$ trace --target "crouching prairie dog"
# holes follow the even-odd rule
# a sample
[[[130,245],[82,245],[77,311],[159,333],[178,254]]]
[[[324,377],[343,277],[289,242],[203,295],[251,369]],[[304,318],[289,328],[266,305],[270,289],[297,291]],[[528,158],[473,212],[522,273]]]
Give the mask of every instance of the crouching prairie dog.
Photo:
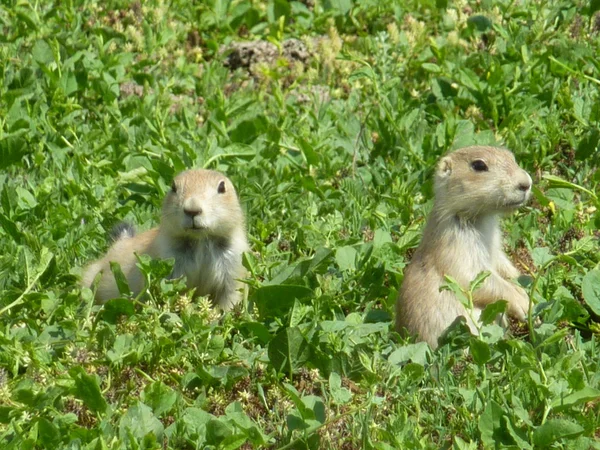
[[[244,216],[234,187],[229,179],[219,172],[208,170],[188,170],[175,177],[171,189],[164,199],[160,226],[135,236],[131,225],[115,229],[115,241],[104,257],[88,266],[82,277],[82,285],[90,287],[98,273],[102,272],[96,293],[96,301],[103,302],[120,295],[109,262],[118,262],[134,294],[140,293],[145,287],[145,280],[138,267],[136,255],[146,254],[155,259],[174,258],[173,278],[185,275],[188,288],[195,288],[195,295],[209,295],[221,309],[228,310],[240,300],[240,289],[242,284],[238,281],[245,273],[242,263],[242,253],[248,249]]]
[[[485,306],[503,298],[508,302],[507,314],[524,321],[529,308],[529,298],[525,291],[511,280],[519,276],[519,272],[509,260],[503,251],[502,238],[499,222],[501,216],[518,208],[527,202],[531,192],[532,180],[528,173],[518,166],[512,153],[507,149],[481,146],[473,146],[454,151],[441,158],[436,168],[434,184],[434,205],[427,222],[421,242],[404,274],[404,278],[396,305],[396,329],[400,332],[407,332],[437,348],[439,336],[460,316],[464,316],[472,332],[476,334],[477,330],[467,311],[451,291],[439,289],[446,283],[444,276],[448,275],[455,279],[463,289],[467,288],[480,272],[488,270],[491,274],[474,293],[472,317],[477,320]]]

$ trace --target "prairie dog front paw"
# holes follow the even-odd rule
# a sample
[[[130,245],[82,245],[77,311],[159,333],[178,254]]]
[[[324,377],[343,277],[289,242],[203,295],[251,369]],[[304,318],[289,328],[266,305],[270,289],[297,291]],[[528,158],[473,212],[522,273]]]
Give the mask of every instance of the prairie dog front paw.
[[[515,285],[514,294],[511,299],[507,299],[508,301],[508,313],[519,320],[524,322],[529,310],[529,297],[525,290]]]

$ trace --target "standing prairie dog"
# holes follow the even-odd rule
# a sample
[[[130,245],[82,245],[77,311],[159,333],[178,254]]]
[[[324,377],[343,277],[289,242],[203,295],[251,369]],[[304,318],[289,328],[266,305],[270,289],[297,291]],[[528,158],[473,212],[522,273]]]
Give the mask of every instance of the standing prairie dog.
[[[195,295],[210,295],[217,306],[226,311],[240,301],[241,283],[237,280],[243,277],[242,253],[248,249],[244,217],[234,187],[229,179],[219,172],[208,170],[189,170],[177,175],[164,201],[160,226],[135,236],[131,225],[116,229],[115,241],[105,256],[87,267],[82,278],[82,285],[90,287],[97,274],[103,272],[95,295],[98,301],[103,302],[120,295],[113,275],[110,269],[110,262],[118,262],[132,290],[136,295],[144,289],[145,279],[136,265],[137,261],[135,254],[145,254],[158,259],[174,258],[173,278],[186,275],[188,288],[195,288]]]
[[[485,306],[503,298],[508,302],[507,313],[520,320],[524,320],[529,308],[529,297],[523,289],[511,281],[520,275],[503,251],[499,221],[501,216],[516,209],[525,204],[531,194],[532,180],[528,173],[518,166],[512,153],[507,149],[481,146],[473,146],[457,150],[441,158],[436,169],[434,185],[435,196],[433,208],[427,222],[421,242],[404,274],[404,278],[396,306],[396,329],[400,332],[405,330],[430,344],[435,349],[438,344],[438,339],[449,325],[459,316],[464,316],[472,332],[476,334],[477,329],[465,308],[451,291],[439,289],[445,283],[444,274],[453,277],[463,289],[468,289],[470,283],[481,271],[488,271],[492,273],[474,293],[474,305],[473,318],[477,320]]]

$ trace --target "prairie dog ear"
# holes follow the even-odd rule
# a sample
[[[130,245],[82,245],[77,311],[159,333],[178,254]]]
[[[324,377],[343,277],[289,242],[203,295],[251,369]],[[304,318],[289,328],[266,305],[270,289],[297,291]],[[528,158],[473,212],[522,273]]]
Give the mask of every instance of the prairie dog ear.
[[[437,166],[436,171],[437,175],[442,178],[446,178],[450,176],[452,172],[452,167],[453,163],[451,158],[449,157],[443,157],[439,162]]]

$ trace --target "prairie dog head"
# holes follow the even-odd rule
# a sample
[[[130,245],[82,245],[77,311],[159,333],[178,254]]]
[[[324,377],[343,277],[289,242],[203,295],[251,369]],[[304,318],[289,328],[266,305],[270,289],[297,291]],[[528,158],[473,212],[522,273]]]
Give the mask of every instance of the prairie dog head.
[[[526,203],[531,194],[532,180],[528,173],[517,165],[513,153],[506,149],[486,146],[472,146],[457,150],[441,158],[436,168],[435,183],[436,205],[449,214],[472,218],[484,215],[511,211]]]
[[[171,189],[167,194],[163,204],[161,228],[165,232],[175,237],[196,238],[196,239],[209,236],[226,238],[231,236],[236,229],[243,227],[244,218],[234,186],[226,176],[216,171],[202,170],[190,170],[180,173],[174,178]]]

